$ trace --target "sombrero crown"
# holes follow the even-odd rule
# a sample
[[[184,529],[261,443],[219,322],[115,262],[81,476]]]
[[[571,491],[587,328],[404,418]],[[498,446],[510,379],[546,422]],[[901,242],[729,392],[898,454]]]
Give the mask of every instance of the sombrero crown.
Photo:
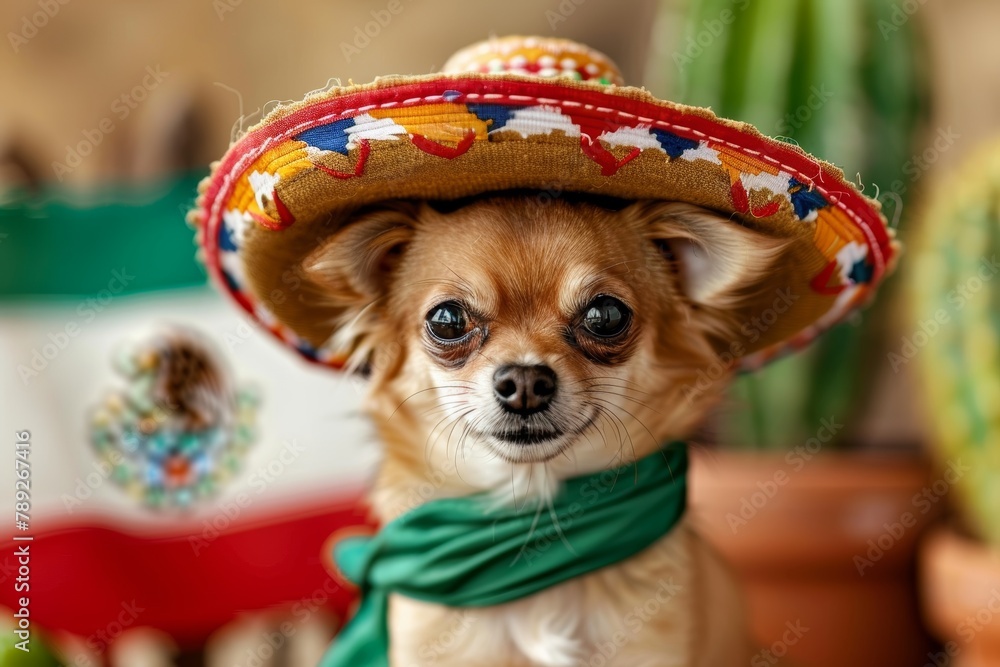
[[[453,55],[442,74],[382,77],[369,84],[338,87],[276,109],[232,146],[203,183],[193,219],[198,225],[206,263],[214,279],[252,316],[307,358],[337,368],[344,359],[325,347],[335,325],[311,316],[308,306],[311,287],[299,269],[304,258],[362,206],[389,199],[453,199],[506,189],[554,189],[624,198],[683,201],[716,210],[758,230],[790,240],[791,253],[780,268],[795,299],[790,312],[768,326],[746,347],[743,368],[754,368],[786,350],[802,346],[866,301],[891,267],[897,249],[876,202],[861,195],[839,170],[793,146],[764,136],[749,125],[717,118],[711,111],[658,100],[642,89],[623,86],[619,70],[607,57],[584,46],[562,39],[509,37],[482,42]],[[764,295],[753,308],[737,315],[747,321],[769,310],[775,295]]]

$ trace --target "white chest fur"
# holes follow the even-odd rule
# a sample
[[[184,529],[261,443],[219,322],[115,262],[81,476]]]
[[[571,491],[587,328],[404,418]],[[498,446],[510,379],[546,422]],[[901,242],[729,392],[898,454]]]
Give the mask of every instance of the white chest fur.
[[[692,604],[695,598],[690,533],[682,523],[656,544],[624,562],[569,581],[529,597],[493,607],[452,609],[399,596],[389,598],[390,664],[394,667],[522,667],[599,667],[686,666],[692,664],[689,653],[694,619]]]

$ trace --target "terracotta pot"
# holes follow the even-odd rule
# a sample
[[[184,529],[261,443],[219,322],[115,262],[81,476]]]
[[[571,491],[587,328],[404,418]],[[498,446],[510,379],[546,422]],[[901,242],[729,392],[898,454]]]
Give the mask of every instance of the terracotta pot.
[[[952,658],[951,667],[994,667],[1000,664],[1000,554],[977,541],[962,536],[948,528],[937,528],[928,535],[920,549],[920,577],[923,613],[931,632],[940,638],[943,644],[942,657],[946,655]],[[944,664],[928,660],[928,665]]]
[[[931,487],[928,463],[912,456],[874,456],[859,454],[777,454],[710,451],[695,454],[691,480],[691,511],[695,525],[731,564],[744,587],[751,629],[761,650],[751,662],[752,666],[793,663],[807,667],[885,667],[922,665],[933,645],[920,623],[915,582],[915,549],[923,528],[940,513],[941,498],[931,499],[920,494]]]

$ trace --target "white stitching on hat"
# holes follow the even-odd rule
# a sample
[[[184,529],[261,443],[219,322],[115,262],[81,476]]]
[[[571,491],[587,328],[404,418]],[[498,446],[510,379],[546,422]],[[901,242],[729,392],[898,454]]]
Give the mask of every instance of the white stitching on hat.
[[[693,133],[697,136],[704,137],[715,143],[727,146],[741,153],[758,156],[780,167],[803,181],[807,181],[834,205],[841,210],[861,228],[867,239],[877,265],[880,271],[884,272],[885,262],[881,249],[868,222],[851,210],[836,196],[818,184],[810,177],[778,160],[754,150],[675,124],[640,116],[636,119],[642,123],[656,124],[674,130]],[[346,109],[328,115],[316,120],[309,120],[291,128],[281,135],[265,139],[257,150],[244,155],[234,166],[233,170],[223,178],[221,192],[227,191],[237,174],[241,174],[248,163],[257,159],[267,151],[272,144],[288,140],[302,130],[317,126],[327,121],[357,113],[360,109]],[[495,93],[484,94],[485,99],[505,99],[521,101],[532,101],[542,104],[544,99],[521,95],[506,95]],[[217,231],[221,199],[217,197],[211,209],[211,215],[205,225],[208,232],[208,223],[214,223],[213,227]],[[401,103],[405,105],[442,98],[439,95],[406,99]],[[605,113],[610,112],[621,118],[636,118],[635,116],[601,106],[598,111]],[[378,105],[367,105],[362,109],[385,108],[397,105],[396,100]],[[561,106],[580,106],[576,101],[556,102]],[[584,107],[589,110],[595,109],[593,105],[585,104]],[[472,93],[464,96],[471,97]]]

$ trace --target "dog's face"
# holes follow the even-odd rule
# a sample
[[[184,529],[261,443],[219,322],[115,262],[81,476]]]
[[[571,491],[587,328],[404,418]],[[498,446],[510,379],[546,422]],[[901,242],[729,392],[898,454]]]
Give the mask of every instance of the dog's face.
[[[693,391],[699,371],[717,362],[716,351],[734,324],[726,313],[736,295],[771,264],[783,245],[701,209],[677,203],[641,203],[622,210],[608,210],[591,204],[558,202],[542,205],[530,196],[484,199],[445,214],[424,205],[400,205],[362,215],[307,260],[305,268],[344,311],[339,339],[358,365],[370,366],[373,392],[384,399],[374,411],[387,421],[403,410],[415,431],[409,444],[420,457],[455,456],[453,446],[475,451],[509,464],[592,457],[597,467],[648,453],[668,438],[682,436],[702,417],[718,391]]]
[[[405,347],[413,352],[407,370],[423,375],[434,387],[462,387],[469,434],[501,459],[516,462],[549,460],[573,445],[601,418],[615,420],[616,397],[631,394],[641,366],[651,361],[645,334],[664,313],[656,297],[634,279],[650,260],[665,264],[633,234],[617,234],[606,213],[595,208],[553,206],[544,211],[501,201],[477,203],[446,216],[425,213],[399,270],[392,296],[391,317],[407,338]],[[457,394],[451,388],[441,396]]]

